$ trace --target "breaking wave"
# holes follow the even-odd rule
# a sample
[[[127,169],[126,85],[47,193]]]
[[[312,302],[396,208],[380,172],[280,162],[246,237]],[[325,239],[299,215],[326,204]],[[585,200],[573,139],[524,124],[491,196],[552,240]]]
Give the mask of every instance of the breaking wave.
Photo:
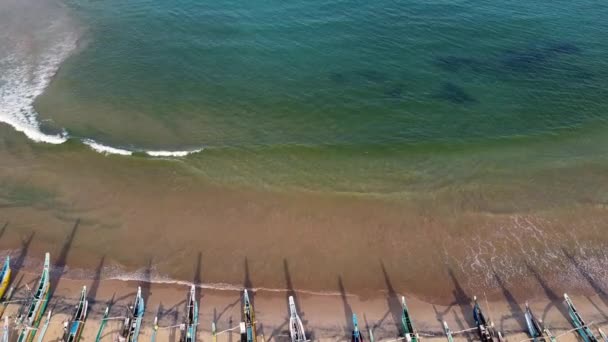
[[[36,143],[61,144],[71,139],[79,140],[98,153],[129,156],[137,152],[153,157],[184,157],[190,154],[200,152],[202,148],[190,150],[172,151],[127,149],[108,146],[89,138],[72,138],[66,130],[53,134],[46,133],[42,128],[39,116],[34,107],[34,100],[42,94],[49,85],[63,63],[76,49],[83,32],[75,21],[69,16],[65,7],[51,1],[34,2],[25,1],[21,2],[0,3],[0,45],[2,49],[0,53],[0,122],[5,123]]]

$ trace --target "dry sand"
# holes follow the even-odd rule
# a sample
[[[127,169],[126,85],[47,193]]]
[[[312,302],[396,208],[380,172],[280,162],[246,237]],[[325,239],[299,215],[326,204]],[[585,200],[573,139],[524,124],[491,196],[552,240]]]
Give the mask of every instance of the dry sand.
[[[76,303],[80,288],[84,285],[88,286],[92,304],[82,341],[94,341],[98,330],[102,314],[108,302],[113,301],[110,317],[120,317],[133,298],[138,286],[142,286],[142,292],[147,299],[145,319],[139,341],[150,341],[154,316],[158,311],[160,327],[156,341],[178,341],[179,329],[166,327],[178,325],[182,320],[188,287],[184,285],[164,284],[151,284],[113,280],[101,281],[88,281],[61,279],[48,306],[54,312],[44,341],[60,341],[63,323]],[[351,295],[319,295],[297,292],[296,296],[302,319],[311,337],[317,341],[348,341],[351,327],[350,316],[352,312],[358,314],[362,330],[373,329],[376,341],[387,341],[396,339],[397,331],[394,321],[400,319],[399,304],[396,297],[390,296],[367,298]],[[472,326],[471,304],[465,302],[448,305],[434,305],[412,298],[407,299],[415,325],[424,339],[444,341],[440,320],[446,320],[454,332]],[[238,326],[241,315],[240,293],[236,291],[203,289],[200,294],[200,312],[199,341],[210,341],[211,322],[215,319],[219,331]],[[288,308],[286,299],[289,292],[259,291],[253,293],[259,334],[264,336],[265,341],[288,341],[287,320]],[[499,329],[503,331],[509,341],[521,341],[527,338],[523,313],[523,303],[518,304],[505,301],[484,303],[486,314],[490,315]],[[529,303],[536,313],[556,335],[566,332],[572,327],[564,315],[562,299],[539,298]],[[599,326],[606,324],[607,306],[600,295],[590,296],[571,296],[587,322]],[[19,275],[15,277],[19,290],[15,292],[14,299],[22,298],[26,295],[25,285],[35,285],[36,275],[22,272],[23,278]],[[103,334],[103,341],[113,341],[122,321],[118,319],[110,321]],[[220,335],[217,341],[239,341],[237,331]],[[10,304],[4,315],[14,316],[19,308],[18,304]],[[476,339],[473,334],[460,334],[457,339],[466,340]],[[567,333],[560,340],[573,341],[577,339],[573,333]]]

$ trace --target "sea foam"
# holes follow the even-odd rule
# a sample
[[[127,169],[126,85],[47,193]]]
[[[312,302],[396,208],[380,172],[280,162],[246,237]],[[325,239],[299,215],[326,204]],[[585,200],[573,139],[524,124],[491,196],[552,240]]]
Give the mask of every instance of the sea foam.
[[[0,46],[4,47],[0,53],[0,122],[7,124],[34,142],[53,144],[61,144],[73,139],[64,128],[60,134],[46,134],[41,128],[39,116],[34,107],[34,100],[42,94],[49,85],[63,63],[77,47],[83,30],[72,20],[64,7],[54,7],[46,3],[30,2],[26,0],[15,4],[0,4],[0,11],[7,15],[12,12],[29,14],[21,18],[6,20],[0,26]],[[202,148],[175,151],[132,149],[110,146],[86,137],[78,139],[93,150],[106,155],[110,154],[126,156],[132,156],[136,151],[152,157],[164,157],[169,158],[182,157],[202,151]]]

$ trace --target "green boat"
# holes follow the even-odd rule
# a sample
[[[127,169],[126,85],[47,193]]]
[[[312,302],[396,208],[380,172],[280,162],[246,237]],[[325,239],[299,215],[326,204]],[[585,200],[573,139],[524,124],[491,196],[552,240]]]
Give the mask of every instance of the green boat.
[[[573,325],[580,336],[584,342],[598,342],[598,340],[589,327],[582,318],[579,314],[576,308],[572,302],[567,294],[564,294],[565,304],[567,306],[570,318]]]
[[[415,342],[419,341],[419,336],[417,332],[414,328],[404,296],[402,296],[402,327],[404,335],[406,341],[411,342],[409,341]]]
[[[18,318],[18,322],[22,327],[17,340],[19,342],[31,342],[35,336],[36,332],[47,306],[50,293],[50,254],[46,252],[44,266],[39,283],[31,299],[30,300],[26,316]]]

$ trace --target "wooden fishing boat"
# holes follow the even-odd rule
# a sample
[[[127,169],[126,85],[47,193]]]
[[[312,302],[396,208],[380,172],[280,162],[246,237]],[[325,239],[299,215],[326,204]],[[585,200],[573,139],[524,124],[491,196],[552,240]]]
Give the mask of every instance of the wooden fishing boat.
[[[186,319],[183,325],[180,327],[181,331],[181,335],[180,342],[196,342],[196,334],[198,323],[198,304],[196,301],[196,288],[193,284],[190,289],[187,306],[186,307]]]
[[[81,292],[79,300],[71,317],[64,325],[64,333],[62,338],[62,342],[77,342],[80,340],[87,316],[88,310],[88,301],[86,297],[87,293],[86,285],[84,286]]]
[[[7,256],[3,267],[1,272],[0,273],[0,300],[2,300],[9,286],[11,277],[11,273],[12,271],[10,265],[10,256]]]
[[[446,335],[448,342],[452,342],[454,341],[453,337],[453,333],[449,327],[447,323],[448,322],[443,321],[443,324],[444,332]]]
[[[496,339],[501,340],[501,337],[495,331],[492,322],[486,318],[481,309],[480,305],[478,304],[477,297],[474,297],[474,307],[473,314],[479,336],[482,342],[494,342]]]
[[[402,296],[402,325],[404,336],[408,342],[413,341],[411,342],[416,342],[419,340],[419,336],[417,332],[416,332],[414,328],[410,317],[408,308],[406,304],[405,298],[406,297]]]
[[[581,338],[586,342],[598,342],[598,340],[589,327],[582,318],[579,314],[576,308],[567,294],[564,294],[565,304],[567,306],[570,318],[573,325],[576,329]]]
[[[257,342],[257,337],[255,323],[255,316],[254,309],[250,300],[247,290],[245,288],[243,297],[244,303],[243,307],[245,330],[246,328],[246,336],[247,342]]]
[[[362,342],[364,341],[363,336],[360,331],[356,314],[353,314],[352,318],[353,322],[352,341],[353,342]]]
[[[22,326],[17,342],[31,342],[33,339],[42,317],[47,306],[50,292],[50,273],[50,254],[46,252],[44,265],[40,280],[31,299],[30,300],[26,316],[20,318],[18,321]]]
[[[598,331],[601,337],[604,342],[608,342],[608,335],[606,335],[606,333],[600,328],[598,328]]]
[[[293,296],[289,296],[288,300],[290,309],[290,333],[292,342],[302,342],[307,341],[306,335],[305,333],[303,324],[297,312],[297,308]]]
[[[556,339],[540,320],[538,320],[531,310],[528,303],[526,301],[525,308],[525,318],[529,333],[534,342],[555,342]]]
[[[127,316],[124,321],[118,339],[119,342],[137,342],[139,335],[142,321],[145,309],[144,305],[144,301],[141,295],[141,287],[138,287],[138,291],[133,304],[127,312]]]

